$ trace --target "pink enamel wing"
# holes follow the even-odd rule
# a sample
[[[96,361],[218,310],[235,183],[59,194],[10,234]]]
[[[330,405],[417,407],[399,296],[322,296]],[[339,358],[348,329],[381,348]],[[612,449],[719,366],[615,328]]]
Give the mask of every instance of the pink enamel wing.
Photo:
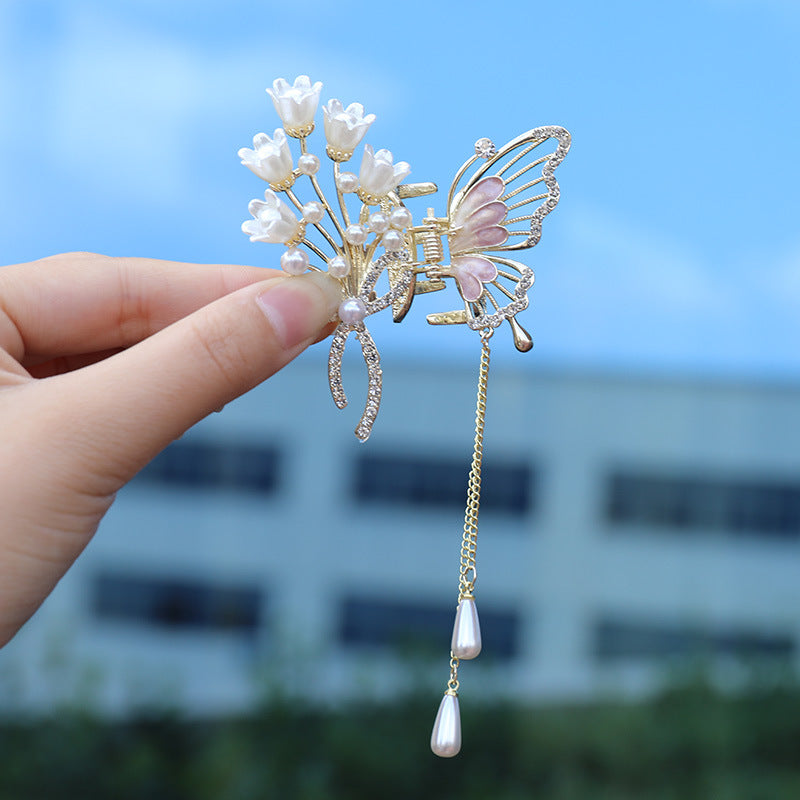
[[[506,320],[511,325],[517,349],[524,351],[531,349],[531,338],[513,317],[528,305],[527,293],[533,282],[533,272],[529,267],[509,257],[510,252],[535,246],[540,239],[542,221],[558,204],[559,188],[554,172],[569,150],[570,134],[558,125],[535,128],[517,137],[498,150],[487,138],[476,142],[475,153],[458,171],[449,191],[447,217],[435,217],[431,208],[421,224],[409,230],[413,244],[412,261],[417,275],[423,273],[427,279],[412,281],[404,296],[393,300],[394,318],[399,321],[406,314],[413,295],[445,288],[444,278],[454,278],[464,304],[463,309],[427,315],[431,325],[465,323],[473,329],[495,328]],[[407,189],[420,188],[410,196],[436,191],[432,184],[410,184]],[[445,253],[445,242],[449,253],[449,265]]]

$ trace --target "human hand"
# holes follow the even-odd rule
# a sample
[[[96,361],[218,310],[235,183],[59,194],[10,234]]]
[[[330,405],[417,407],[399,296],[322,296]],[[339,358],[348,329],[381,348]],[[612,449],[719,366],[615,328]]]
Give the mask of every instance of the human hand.
[[[253,267],[194,265],[143,259],[120,259],[75,252],[0,269],[0,647],[7,642],[38,607],[91,538],[117,491],[159,452],[199,420],[260,383],[325,334],[341,299],[339,284],[320,272],[289,278],[282,272]]]

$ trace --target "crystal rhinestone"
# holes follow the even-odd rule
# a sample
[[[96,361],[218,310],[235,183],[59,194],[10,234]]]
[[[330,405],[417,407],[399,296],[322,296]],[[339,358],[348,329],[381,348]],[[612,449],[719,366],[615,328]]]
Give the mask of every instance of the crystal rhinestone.
[[[488,138],[483,137],[475,142],[475,154],[481,158],[488,159],[495,155],[497,151],[493,142]]]

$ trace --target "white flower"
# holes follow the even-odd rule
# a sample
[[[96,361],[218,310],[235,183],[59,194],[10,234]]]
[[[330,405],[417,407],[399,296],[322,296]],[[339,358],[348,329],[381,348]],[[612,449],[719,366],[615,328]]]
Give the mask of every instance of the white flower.
[[[265,90],[270,94],[276,110],[281,119],[288,134],[296,137],[308,135],[314,127],[314,118],[319,100],[322,83],[318,81],[312,85],[308,76],[302,75],[295,79],[294,85],[290,85],[284,78],[278,78],[273,83],[273,88]]]
[[[278,127],[271,138],[263,133],[258,133],[253,140],[253,149],[247,148],[241,148],[238,153],[242,163],[263,180],[275,185],[287,182],[291,183],[293,166],[292,157],[284,130]]]
[[[301,224],[287,205],[282,202],[272,190],[268,189],[265,193],[265,201],[255,199],[250,202],[248,209],[255,219],[245,221],[242,225],[243,232],[249,236],[251,241],[255,242],[259,241],[285,244],[296,239],[300,232]]]
[[[374,114],[364,115],[364,106],[359,103],[352,103],[345,109],[339,99],[331,99],[323,106],[324,126],[329,156],[338,153],[345,157],[340,160],[347,160],[351,155],[364,136],[369,127],[376,118]]]
[[[395,188],[411,171],[408,163],[404,162],[393,163],[393,157],[390,151],[383,149],[373,153],[372,145],[365,145],[364,153],[359,176],[360,184],[360,192],[375,197],[383,197]]]

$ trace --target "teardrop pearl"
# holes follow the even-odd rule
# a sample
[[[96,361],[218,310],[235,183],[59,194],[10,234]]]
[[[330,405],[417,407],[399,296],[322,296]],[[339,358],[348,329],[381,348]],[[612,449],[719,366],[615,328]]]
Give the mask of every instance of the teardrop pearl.
[[[459,603],[456,614],[451,644],[451,649],[455,657],[467,660],[476,658],[481,651],[482,645],[480,626],[474,598],[465,596]]]
[[[448,758],[457,755],[461,748],[461,729],[459,705],[457,695],[448,691],[444,695],[439,707],[433,728],[431,739],[431,748],[434,754],[441,757]]]

